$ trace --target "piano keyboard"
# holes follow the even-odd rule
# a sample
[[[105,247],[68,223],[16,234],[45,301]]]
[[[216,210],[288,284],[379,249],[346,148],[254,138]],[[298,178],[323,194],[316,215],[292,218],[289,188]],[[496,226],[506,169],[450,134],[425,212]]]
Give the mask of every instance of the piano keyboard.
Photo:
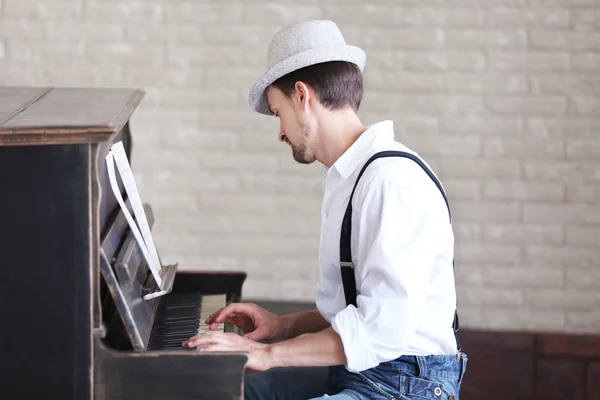
[[[202,295],[196,292],[189,293],[172,293],[162,297],[157,309],[154,323],[150,336],[148,344],[148,350],[168,350],[183,349],[182,342],[193,336],[206,331],[208,327],[205,323],[206,318],[211,314],[226,305],[226,294],[212,295]],[[221,324],[217,330],[222,332],[224,324]]]

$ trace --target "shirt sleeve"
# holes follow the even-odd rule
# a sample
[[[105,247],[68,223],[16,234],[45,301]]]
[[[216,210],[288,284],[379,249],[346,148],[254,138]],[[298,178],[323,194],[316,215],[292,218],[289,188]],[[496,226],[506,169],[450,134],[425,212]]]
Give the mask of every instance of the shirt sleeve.
[[[332,318],[332,327],[341,337],[347,361],[346,367],[351,371],[361,371],[376,366],[380,363],[397,358],[406,352],[414,337],[427,301],[428,284],[436,256],[435,246],[439,239],[439,232],[445,216],[445,223],[449,224],[446,206],[433,182],[423,182],[429,178],[416,180],[408,184],[397,178],[388,180],[374,179],[364,185],[362,191],[357,190],[353,200],[352,247],[357,289],[357,308],[350,304]]]

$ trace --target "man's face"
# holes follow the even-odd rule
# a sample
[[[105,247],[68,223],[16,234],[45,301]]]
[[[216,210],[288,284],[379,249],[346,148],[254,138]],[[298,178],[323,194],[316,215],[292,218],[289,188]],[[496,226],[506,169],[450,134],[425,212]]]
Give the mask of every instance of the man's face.
[[[294,93],[291,99],[287,97],[277,88],[270,86],[267,90],[267,97],[271,111],[279,118],[280,122],[279,140],[288,144],[292,149],[293,157],[298,163],[309,164],[315,161],[314,153],[311,148],[311,128],[303,116],[305,114],[298,110],[302,106],[294,97]]]

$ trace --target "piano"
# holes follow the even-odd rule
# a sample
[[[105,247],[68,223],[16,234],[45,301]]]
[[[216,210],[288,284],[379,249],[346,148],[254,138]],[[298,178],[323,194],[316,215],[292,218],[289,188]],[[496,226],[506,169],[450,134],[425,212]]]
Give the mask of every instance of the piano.
[[[240,301],[245,272],[240,271],[195,270],[202,266],[193,265],[180,272],[178,265],[165,266],[160,270],[170,277],[169,293],[150,299],[143,297],[159,290],[110,186],[105,158],[114,143],[122,142],[129,160],[134,159],[130,119],[145,93],[137,89],[107,88],[0,87],[0,340],[2,344],[0,370],[1,398],[99,400],[136,399],[243,399],[243,379],[247,357],[245,353],[221,352],[200,352],[180,346],[184,339],[206,329],[204,318],[227,303]],[[150,204],[144,204],[149,225],[153,225],[154,217]],[[226,325],[223,330],[241,333]],[[121,183],[120,192],[127,198]]]

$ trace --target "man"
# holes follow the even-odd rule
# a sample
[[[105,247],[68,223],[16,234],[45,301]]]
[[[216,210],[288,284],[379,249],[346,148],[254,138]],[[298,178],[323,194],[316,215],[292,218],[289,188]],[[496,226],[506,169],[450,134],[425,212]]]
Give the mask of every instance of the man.
[[[248,368],[259,372],[248,373],[245,380],[245,399],[299,399],[316,398],[343,399],[457,399],[467,360],[466,355],[458,349],[454,331],[455,299],[453,264],[453,234],[445,196],[435,177],[415,153],[395,141],[392,121],[384,121],[365,128],[357,115],[363,92],[362,74],[367,55],[359,48],[347,45],[336,24],[330,21],[310,21],[290,26],[276,34],[269,47],[267,72],[258,79],[249,96],[250,103],[255,111],[280,118],[279,140],[290,145],[295,161],[308,164],[318,160],[326,169],[323,195],[319,279],[316,295],[316,310],[284,316],[275,315],[253,304],[231,304],[207,318],[211,330],[221,323],[233,322],[247,333],[243,336],[208,331],[183,343],[183,347],[200,347],[201,351],[248,351]],[[391,156],[374,160],[357,179],[367,160],[378,151],[400,151],[414,158]],[[342,238],[347,240],[351,260],[341,260]],[[347,214],[352,231],[340,228],[349,202],[352,207]],[[342,282],[340,261],[350,272],[348,281]],[[262,339],[279,339],[270,344],[262,343]],[[356,290],[356,298],[348,288],[353,284]]]

